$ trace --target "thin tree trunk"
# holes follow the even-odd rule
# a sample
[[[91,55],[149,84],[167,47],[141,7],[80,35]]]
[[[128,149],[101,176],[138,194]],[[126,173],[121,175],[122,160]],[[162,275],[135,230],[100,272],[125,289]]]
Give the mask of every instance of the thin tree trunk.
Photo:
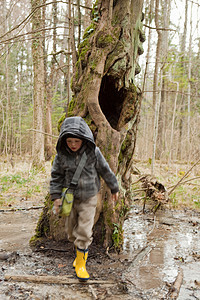
[[[152,161],[151,172],[153,176],[156,155],[157,138],[158,134],[158,127],[159,115],[161,99],[161,95],[158,90],[159,74],[160,64],[161,58],[162,36],[162,32],[158,29],[162,26],[159,25],[159,0],[156,0],[155,5],[155,22],[157,34],[156,58],[154,71],[153,88],[153,100],[154,116],[153,137],[153,144]],[[162,77],[161,75],[160,80]]]
[[[5,91],[5,86],[1,91],[1,95],[0,104],[2,108],[2,126],[1,130],[0,141],[1,150],[3,153],[5,149],[7,153],[7,100],[5,106],[4,105],[3,99],[6,92]],[[6,10],[6,0],[2,0],[0,4],[1,8],[0,12],[1,16],[2,23],[1,30],[2,28],[1,33],[2,35],[5,34],[6,30],[6,22],[5,17],[7,13]],[[6,71],[5,69],[5,73],[6,75]],[[6,149],[5,147],[6,144]]]
[[[34,85],[33,83],[34,91],[34,98],[33,129],[38,130],[33,132],[33,166],[37,167],[41,167],[44,162],[44,135],[40,132],[44,132],[44,99],[45,93],[44,85],[45,79],[44,75],[43,40],[43,35],[42,31],[37,33],[33,34],[32,45],[33,68],[34,80]],[[33,12],[36,6],[38,7],[35,11],[32,18],[32,30],[37,31],[40,27],[42,23],[42,12],[40,7],[41,1],[39,0],[31,0],[32,8]]]
[[[182,159],[183,157],[183,149],[182,145],[183,135],[184,114],[185,107],[184,106],[184,96],[181,97],[181,102],[180,104],[181,108],[179,124],[179,130],[178,149],[178,154],[177,152],[178,159]],[[185,58],[186,39],[187,32],[188,14],[188,0],[185,0],[185,11],[184,30],[181,42],[181,57],[182,67],[184,71],[185,69],[185,62],[184,64]],[[183,92],[183,89],[180,91]]]
[[[2,114],[2,124],[0,138],[0,147],[3,143],[3,137],[4,133],[5,119],[5,115],[4,106],[1,99],[0,98],[0,103]],[[3,149],[0,148],[2,152],[3,152]]]
[[[172,119],[171,134],[170,140],[169,155],[169,163],[171,163],[172,157],[173,142],[174,134],[175,119],[176,115],[176,111],[177,101],[179,90],[179,82],[175,82],[171,81],[172,83],[176,84],[176,90],[174,102],[174,106]]]
[[[81,38],[81,21],[82,23],[81,17],[80,4],[80,0],[77,0],[77,4],[78,16],[78,44],[80,44]]]
[[[9,97],[9,90],[8,75],[9,71],[8,73],[8,55],[7,53],[6,62],[6,67],[5,65],[6,69],[5,71],[6,77],[6,96],[7,100],[6,105],[6,116],[5,133],[5,137],[4,148],[4,152],[7,156],[8,155],[9,147],[8,142],[9,144],[9,100],[10,102]]]
[[[154,174],[154,170],[156,154],[157,140],[158,130],[158,126],[159,114],[161,99],[161,91],[162,90],[158,91],[158,97],[156,97],[155,113],[154,118],[154,124],[153,133],[154,131],[153,140],[153,151],[152,156],[151,169],[151,173],[152,177]],[[161,67],[160,73],[160,77],[159,79],[161,83],[162,81],[162,69]]]
[[[88,9],[92,7],[92,1],[90,0],[85,0],[85,8],[86,6],[85,11],[83,22],[83,28],[86,29],[91,23],[90,15],[91,11],[92,10]]]
[[[52,56],[51,65],[50,75],[49,75],[46,93],[46,133],[49,134],[45,136],[45,142],[46,140],[45,149],[45,156],[47,160],[50,160],[52,156],[53,151],[52,146],[52,99],[55,92],[55,79],[57,74],[55,70],[55,66],[56,62],[54,56],[57,50],[56,48],[57,40],[56,35],[57,37],[57,31],[56,29],[58,20],[57,17],[57,4],[56,0],[54,0],[52,8],[53,13],[53,51],[54,55]],[[43,18],[44,20],[45,22],[45,18]]]
[[[70,71],[70,64],[71,58],[70,60],[70,55],[68,55],[67,66],[67,77],[66,75],[67,79],[67,101],[66,112],[68,112],[69,103],[71,99],[69,98],[71,98],[70,95],[70,80],[71,76]],[[70,53],[70,38],[68,38],[68,49]]]
[[[149,28],[148,38],[146,59],[146,63],[145,67],[143,83],[142,92],[144,93],[145,88],[146,84],[146,81],[149,67],[150,53],[151,48],[152,44],[151,41],[152,43],[152,30],[153,29]],[[150,27],[152,21],[153,7],[154,0],[150,0],[150,5],[149,5],[150,7],[148,23],[149,27]]]
[[[16,144],[16,153],[18,152],[21,157],[22,151],[22,147],[21,143],[22,135],[22,99],[21,82],[21,77],[22,65],[21,63],[21,67],[18,73],[18,83],[19,81],[18,88],[18,126],[17,133],[18,131],[18,136]]]
[[[191,143],[190,133],[190,129],[191,109],[191,64],[192,46],[192,31],[193,27],[192,16],[193,3],[191,3],[191,7],[190,24],[190,36],[189,40],[188,57],[189,60],[188,65],[188,110],[187,135],[187,153],[188,159],[190,162],[191,154],[191,147],[190,143]]]
[[[74,20],[72,14],[72,9],[71,9],[72,7],[71,0],[68,1],[69,21],[69,34],[71,47],[72,53],[72,59],[73,71],[74,73],[76,63],[77,61],[76,51],[75,42],[74,28],[73,23]]]
[[[162,82],[159,83],[162,85],[161,99],[159,115],[158,126],[158,136],[156,152],[156,158],[159,160],[161,157],[161,155],[165,149],[164,136],[164,117],[165,111],[164,111],[166,100],[166,89],[167,83],[166,85],[167,80],[166,78],[167,74],[163,64],[163,77]],[[168,52],[168,32],[167,30],[163,30],[160,34],[161,45],[160,50],[160,54],[159,56],[160,62],[161,60],[164,65],[167,58]],[[160,16],[163,29],[168,28],[169,28],[170,12],[171,9],[170,4],[170,0],[166,0],[162,5],[162,9],[163,11],[162,16]],[[158,23],[157,21],[157,25],[158,27]]]
[[[68,111],[68,107],[71,97],[71,91],[70,87],[71,81],[70,82],[71,76],[70,68],[71,60],[71,55],[72,55],[71,51],[70,32],[69,33],[70,28],[69,12],[70,11],[66,10],[65,19],[64,37],[65,37],[62,42],[62,48],[67,51],[67,55],[63,53],[61,53],[60,60],[60,72],[58,72],[59,76],[61,76],[61,71],[64,76],[65,88],[67,92],[67,96],[66,107],[65,111],[67,112]],[[62,93],[61,95],[61,100],[62,98]]]
[[[162,41],[161,38],[162,38],[161,34],[161,30],[157,29],[157,41],[156,54],[156,58],[154,72],[153,89],[153,107],[155,108],[157,102],[158,90],[158,85],[159,67],[160,58],[161,46]],[[159,21],[159,0],[156,0],[155,5],[155,22],[156,28],[160,28]]]
[[[150,27],[153,17],[153,10],[154,0],[150,0],[148,18],[148,23],[149,27],[148,32],[148,38],[146,59],[146,63],[145,67],[143,83],[142,91],[143,99],[149,99],[148,91],[147,93],[145,93],[145,90],[149,91],[148,90],[149,83],[148,78],[149,64],[151,55],[150,55],[152,44],[152,30]],[[150,121],[150,126],[152,129],[151,122],[153,125],[153,120],[152,115],[152,113],[150,118],[148,118],[146,116],[146,111],[145,107],[147,106],[143,106],[144,114],[144,120],[143,122],[144,126],[143,133],[145,144],[145,150],[143,154],[148,155],[149,143],[149,123]],[[146,158],[147,157],[143,158],[146,159]]]

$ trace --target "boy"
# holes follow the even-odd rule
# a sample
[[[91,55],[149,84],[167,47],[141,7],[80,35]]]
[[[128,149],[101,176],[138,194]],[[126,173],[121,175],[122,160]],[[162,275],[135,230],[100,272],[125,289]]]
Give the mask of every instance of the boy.
[[[72,209],[70,214],[66,219],[66,228],[69,241],[74,243],[76,250],[76,257],[73,265],[75,269],[77,277],[81,280],[89,280],[89,275],[86,269],[86,262],[88,254],[88,248],[92,241],[92,230],[93,228],[97,202],[97,195],[100,189],[100,176],[104,179],[111,191],[113,199],[117,202],[119,189],[116,177],[115,176],[99,149],[95,144],[92,132],[84,120],[80,117],[69,117],[64,120],[56,146],[57,154],[54,160],[51,172],[50,189],[51,200],[54,201],[54,212],[59,213],[61,202],[62,189],[69,187],[74,174],[80,161],[82,154],[85,152],[87,156],[87,160],[80,175],[78,183],[73,191],[74,199]]]

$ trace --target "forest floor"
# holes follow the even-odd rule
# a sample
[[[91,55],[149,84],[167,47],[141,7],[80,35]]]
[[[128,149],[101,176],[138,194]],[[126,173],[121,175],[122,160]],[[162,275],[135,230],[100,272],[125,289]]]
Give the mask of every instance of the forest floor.
[[[74,257],[74,252],[71,244],[67,243],[63,244],[52,241],[47,241],[34,252],[29,246],[29,240],[34,234],[35,228],[43,207],[48,188],[51,164],[47,163],[44,169],[39,171],[33,170],[27,160],[13,164],[5,160],[0,163],[0,259],[0,299],[54,299],[142,299],[149,299],[153,300],[168,299],[190,300],[200,298],[200,222],[198,168],[193,169],[181,185],[171,195],[169,203],[157,211],[155,215],[150,210],[151,206],[147,204],[145,213],[142,212],[142,201],[133,201],[132,208],[124,225],[124,245],[122,253],[118,254],[111,251],[106,251],[93,243],[90,247],[87,268],[91,277],[89,281],[85,283],[78,282],[72,265]],[[190,167],[183,164],[177,164],[172,166],[162,165],[156,165],[155,172],[157,179],[169,189],[181,179]],[[150,166],[144,162],[137,162],[136,165],[142,174],[150,172]],[[137,194],[137,199],[144,196]]]

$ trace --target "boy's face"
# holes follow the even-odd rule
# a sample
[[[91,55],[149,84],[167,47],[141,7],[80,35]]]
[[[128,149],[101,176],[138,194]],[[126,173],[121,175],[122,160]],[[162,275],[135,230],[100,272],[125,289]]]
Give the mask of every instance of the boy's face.
[[[66,141],[67,145],[71,151],[75,152],[79,150],[81,148],[82,144],[82,140],[78,138],[70,138],[72,137],[66,139]]]

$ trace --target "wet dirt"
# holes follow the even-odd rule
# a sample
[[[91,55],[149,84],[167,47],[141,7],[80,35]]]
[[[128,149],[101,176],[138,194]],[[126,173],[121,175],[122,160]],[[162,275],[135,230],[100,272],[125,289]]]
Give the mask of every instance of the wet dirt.
[[[173,210],[158,210],[155,216],[149,210],[143,215],[141,206],[134,206],[124,224],[124,248],[122,253],[117,254],[110,251],[106,254],[104,250],[97,245],[91,245],[87,265],[87,269],[91,277],[87,283],[81,283],[76,279],[74,270],[72,266],[74,255],[73,246],[68,243],[59,243],[52,241],[44,243],[37,251],[32,251],[28,244],[33,232],[42,209],[31,209],[27,211],[0,212],[0,224],[1,228],[0,239],[0,299],[4,300],[11,299],[107,299],[159,299],[172,299],[185,300],[200,299],[200,212],[188,210],[177,211]],[[54,276],[56,281],[61,276],[66,276],[66,280],[73,283],[57,284],[52,284],[15,281],[11,280],[5,280],[6,275],[34,275],[37,279],[38,275],[49,276]]]

